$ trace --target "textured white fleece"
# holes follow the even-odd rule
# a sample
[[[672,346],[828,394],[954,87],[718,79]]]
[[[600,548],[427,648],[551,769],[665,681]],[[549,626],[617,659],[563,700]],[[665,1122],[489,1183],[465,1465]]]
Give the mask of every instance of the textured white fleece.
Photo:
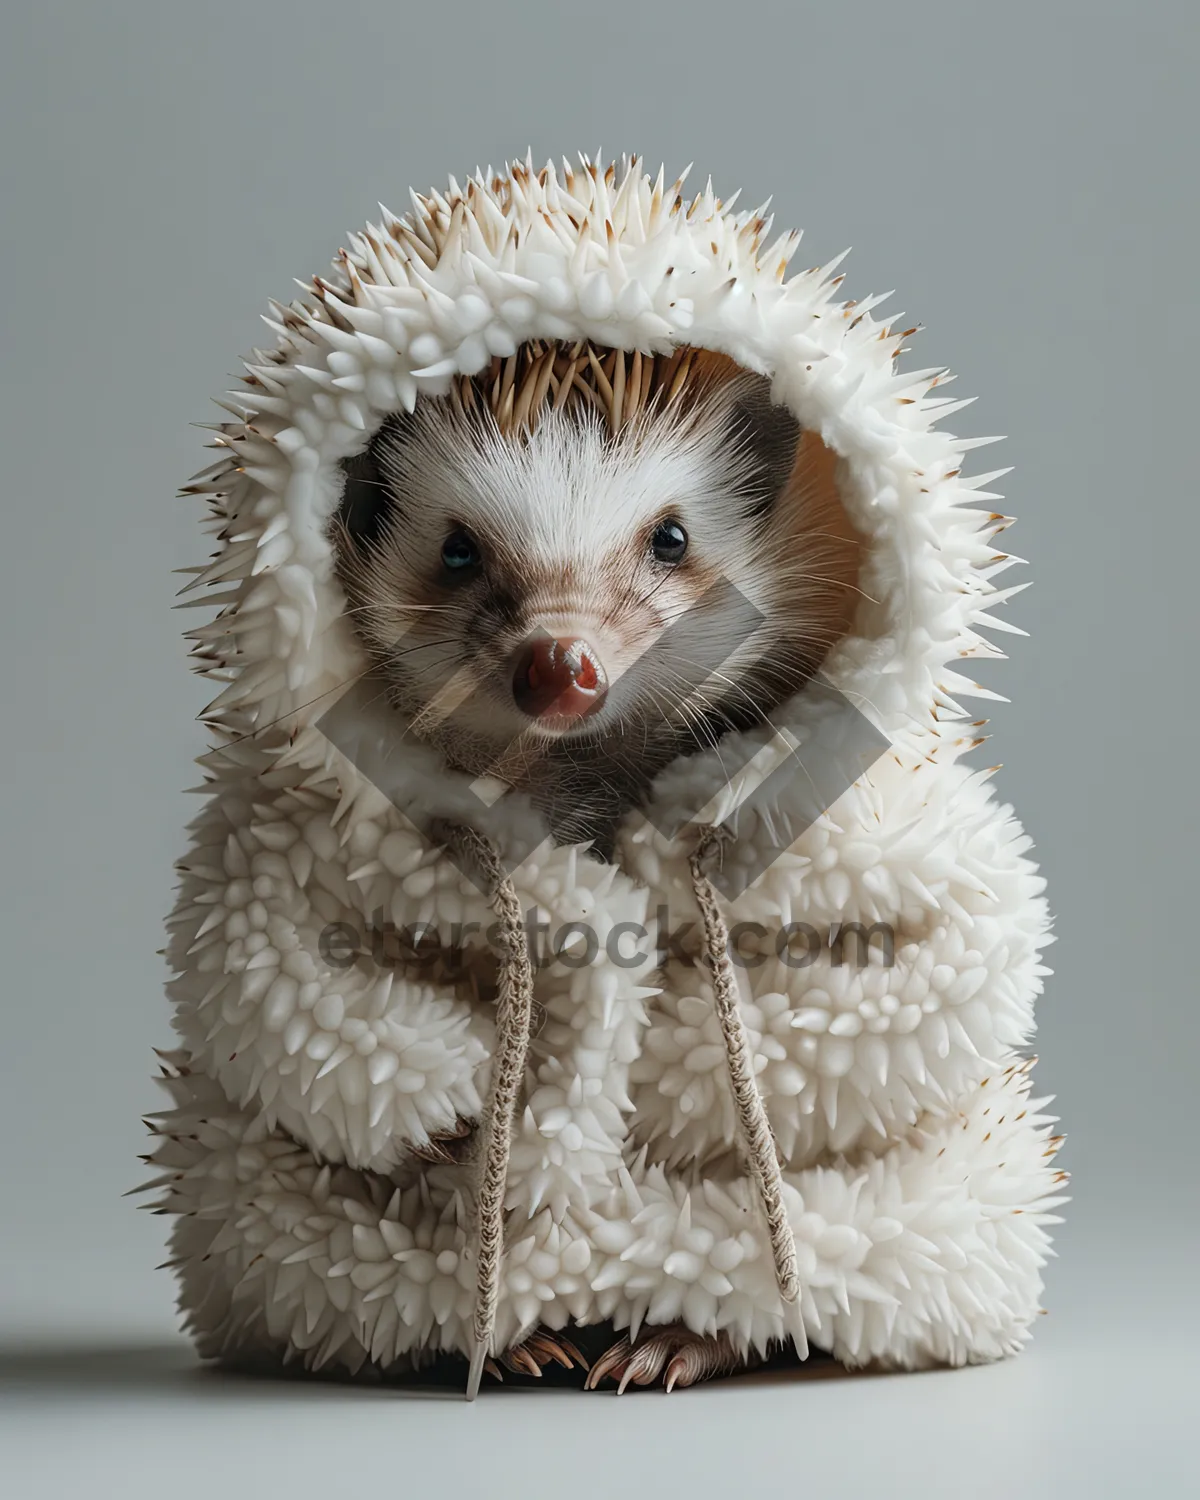
[[[809,1341],[851,1364],[989,1360],[1021,1347],[1036,1311],[1059,1183],[1049,1119],[1031,1099],[1025,1060],[1049,923],[1027,837],[980,773],[956,762],[978,736],[959,700],[984,693],[962,671],[964,660],[999,654],[980,633],[1005,597],[986,476],[961,477],[965,441],[932,426],[956,407],[932,393],[944,371],[895,372],[900,336],[871,318],[871,300],[841,304],[829,267],[783,278],[798,235],[766,245],[763,219],[621,166],[523,167],[415,200],[411,215],[353,237],[330,278],[274,317],[276,349],[256,356],[217,441],[229,452],[192,487],[212,498],[220,545],[196,581],[220,613],[194,635],[202,662],[225,686],[209,712],[223,745],[205,758],[210,793],[193,827],[169,949],[178,1046],[163,1059],[173,1106],[155,1119],[162,1205],[180,1216],[172,1239],[186,1317],[204,1353],[269,1353],[353,1369],[440,1347],[468,1351],[474,1282],[471,1163],[416,1169],[408,1148],[479,1114],[493,1042],[484,897],[403,813],[470,821],[523,861],[513,875],[523,903],[551,928],[585,921],[600,944],[594,962],[538,970],[540,1021],[512,1152],[498,1338],[506,1345],[537,1325],[606,1319],[631,1327],[677,1320],[759,1350],[786,1332],[761,1213],[738,1157],[729,1082],[695,927],[660,970],[652,939],[619,964],[605,955],[617,925],[696,919],[685,843],[659,833],[704,805],[734,828],[733,862],[791,845],[731,906],[730,922],[892,925],[896,962],[787,964],[772,951],[742,973],[743,1013],[785,1170]],[[536,336],[663,352],[682,342],[719,350],[772,377],[774,394],[836,451],[846,508],[870,542],[856,627],[826,662],[825,675],[886,734],[893,748],[806,832],[800,791],[785,790],[767,819],[724,783],[733,745],[670,766],[654,786],[652,812],[625,818],[612,866],[549,842],[532,809],[514,794],[487,808],[427,750],[388,761],[386,796],[367,775],[395,733],[386,706],[363,710],[361,754],[337,752],[315,723],[365,663],[344,616],[327,534],[344,458],[360,450],[385,417]],[[474,924],[459,971],[328,962],[319,937],[332,922],[366,933],[382,917],[398,926]],[[802,747],[820,718],[803,695],[778,716]],[[770,747],[774,728],[746,736]]]

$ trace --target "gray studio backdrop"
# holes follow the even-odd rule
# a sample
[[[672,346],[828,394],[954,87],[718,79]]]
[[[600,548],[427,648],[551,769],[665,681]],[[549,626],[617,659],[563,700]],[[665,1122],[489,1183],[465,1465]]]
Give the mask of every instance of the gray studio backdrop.
[[[172,1313],[168,1277],[153,1274],[165,1225],[118,1196],[139,1179],[140,1112],[156,1106],[150,1047],[170,1038],[159,946],[202,736],[193,720],[207,694],[186,668],[170,572],[205,555],[198,503],[173,499],[174,488],[204,461],[200,423],[261,330],[259,311],[328,261],[346,230],[419,187],[532,148],[535,159],[600,146],[695,170],[808,231],[797,265],[821,262],[850,244],[847,295],[897,288],[894,305],[925,326],[911,361],[950,364],[979,403],[957,420],[964,432],[1009,435],[974,466],[1016,465],[1003,487],[1020,524],[1008,536],[1034,583],[1007,611],[1029,633],[986,678],[1013,703],[996,706],[983,762],[1004,761],[998,784],[1037,841],[1059,925],[1041,1014],[1039,1084],[1059,1097],[1076,1197],[1050,1277],[1044,1339],[1066,1338],[1100,1309],[1113,1338],[1153,1300],[1164,1327],[1195,1312],[1189,1283],[1171,1278],[1194,1246],[1196,1015],[1196,404],[1195,20],[1188,5],[846,5],[691,3],[520,4],[80,3],[6,5],[0,47],[3,570],[2,1035],[3,1311],[10,1330],[167,1329]]]

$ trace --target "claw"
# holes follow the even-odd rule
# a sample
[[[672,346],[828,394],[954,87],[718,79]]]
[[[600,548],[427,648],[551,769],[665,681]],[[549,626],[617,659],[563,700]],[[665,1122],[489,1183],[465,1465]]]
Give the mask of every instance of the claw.
[[[585,1371],[589,1369],[588,1362],[575,1344],[564,1336],[540,1328],[519,1344],[513,1346],[499,1355],[499,1364],[511,1372],[540,1378],[545,1367],[552,1362],[568,1370],[577,1367]]]
[[[542,1373],[541,1364],[535,1360],[526,1345],[519,1344],[503,1352],[500,1357],[501,1364],[514,1373],[523,1373],[539,1379]]]
[[[668,1393],[677,1386],[686,1387],[705,1379],[728,1374],[750,1362],[738,1355],[724,1335],[698,1343],[688,1344],[674,1354],[667,1367],[664,1385]]]
[[[585,1390],[595,1390],[601,1381],[621,1367],[633,1350],[628,1337],[624,1335],[593,1364],[585,1384]]]
[[[666,1392],[691,1385],[705,1379],[727,1374],[759,1362],[755,1354],[742,1355],[734,1348],[727,1335],[703,1336],[677,1324],[648,1331],[634,1348],[626,1336],[611,1347],[592,1367],[585,1389],[595,1389],[604,1378],[618,1380],[617,1394],[623,1394],[629,1385],[646,1386],[654,1383],[665,1370],[664,1383]]]
[[[586,1372],[590,1369],[590,1362],[574,1342],[560,1335],[557,1340],[560,1347],[568,1355],[575,1365]]]
[[[662,1336],[655,1338],[650,1338],[633,1351],[620,1378],[617,1395],[623,1394],[630,1383],[645,1386],[653,1383],[661,1372],[671,1351],[670,1336]]]
[[[552,1361],[569,1370],[577,1366],[587,1372],[588,1362],[574,1343],[561,1334],[552,1335],[544,1330],[538,1330],[526,1340],[525,1347],[541,1367]]]

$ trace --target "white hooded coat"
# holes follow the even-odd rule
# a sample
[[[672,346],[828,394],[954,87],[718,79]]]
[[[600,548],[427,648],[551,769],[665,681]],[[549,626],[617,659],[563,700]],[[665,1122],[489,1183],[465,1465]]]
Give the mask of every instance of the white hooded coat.
[[[274,316],[276,348],[256,355],[218,438],[222,459],[190,488],[212,499],[220,545],[192,587],[218,618],[194,633],[203,666],[225,684],[208,715],[219,732],[171,926],[176,1049],[162,1056],[173,1107],[154,1118],[160,1206],[177,1215],[172,1251],[187,1321],[204,1355],[269,1356],[356,1371],[443,1349],[469,1354],[476,1283],[476,1163],[418,1164],[411,1149],[482,1115],[495,1039],[495,1006],[472,977],[345,957],[328,936],[339,923],[369,947],[381,917],[401,929],[479,924],[466,956],[482,953],[492,915],[486,895],[423,831],[431,816],[476,827],[504,851],[521,904],[552,932],[585,922],[596,950],[590,962],[548,962],[534,977],[538,1018],[511,1141],[495,1349],[539,1327],[610,1320],[620,1329],[679,1321],[754,1351],[797,1334],[776,1282],[760,1203],[746,1169],[688,864],[693,845],[660,831],[704,815],[730,832],[724,858],[765,872],[729,904],[728,921],[835,932],[842,922],[884,923],[895,933],[894,962],[850,963],[827,943],[801,966],[772,946],[738,973],[740,1015],[781,1161],[807,1340],[850,1365],[984,1361],[1016,1351],[1029,1337],[1061,1183],[1049,1119],[1029,1096],[1028,1043],[1049,923],[1027,836],[962,754],[979,740],[961,700],[987,694],[965,674],[971,659],[999,654],[981,634],[1006,596],[987,475],[962,477],[967,441],[933,428],[957,407],[933,392],[943,371],[896,372],[901,339],[862,302],[839,303],[830,267],[784,278],[798,235],[765,245],[763,220],[701,193],[689,203],[639,167],[518,167],[414,201],[411,215],[353,237],[330,277]],[[842,502],[868,543],[855,628],[828,657],[822,675],[887,737],[889,750],[812,824],[787,783],[768,812],[742,806],[727,764],[769,765],[779,743],[767,726],[670,766],[620,828],[612,864],[552,841],[516,793],[488,805],[430,749],[407,745],[384,790],[364,769],[396,731],[380,701],[361,712],[362,754],[336,747],[317,722],[367,662],[345,616],[327,529],[345,484],[341,462],[360,451],[385,418],[536,337],[663,353],[682,343],[718,351],[772,378],[772,395],[838,454]],[[775,715],[801,746],[814,729],[804,695]],[[685,931],[661,966],[652,927],[661,907]]]

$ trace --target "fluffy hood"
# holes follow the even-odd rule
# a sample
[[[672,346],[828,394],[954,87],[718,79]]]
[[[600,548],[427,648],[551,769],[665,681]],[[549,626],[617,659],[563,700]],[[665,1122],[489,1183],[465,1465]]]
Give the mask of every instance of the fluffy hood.
[[[896,360],[910,334],[872,316],[880,297],[840,301],[836,262],[787,277],[800,234],[771,239],[764,210],[739,212],[707,189],[687,200],[681,179],[667,188],[633,161],[614,168],[586,162],[577,170],[520,166],[413,200],[412,212],[350,237],[330,276],[316,277],[304,296],[266,319],[278,338],[270,353],[256,352],[216,441],[230,456],[188,488],[217,497],[221,548],[193,585],[225,584],[219,622],[196,633],[204,666],[229,682],[206,712],[212,724],[236,736],[270,723],[301,734],[293,755],[306,764],[329,753],[324,736],[306,733],[341,689],[367,667],[334,575],[329,523],[344,488],[343,460],[361,452],[388,413],[447,392],[454,377],[474,374],[527,339],[584,339],[623,350],[663,353],[684,343],[721,352],[772,380],[772,395],[841,457],[839,485],[851,520],[870,543],[860,579],[862,598],[853,632],[828,658],[823,673],[910,758],[951,759],[976,737],[961,729],[964,696],[993,697],[964,674],[970,659],[1001,654],[980,633],[983,626],[1012,629],[985,613],[1016,591],[992,582],[1013,561],[993,545],[1007,518],[987,509],[989,474],[963,478],[963,455],[988,439],[961,439],[934,426],[968,403],[945,398],[945,370],[896,371]]]

